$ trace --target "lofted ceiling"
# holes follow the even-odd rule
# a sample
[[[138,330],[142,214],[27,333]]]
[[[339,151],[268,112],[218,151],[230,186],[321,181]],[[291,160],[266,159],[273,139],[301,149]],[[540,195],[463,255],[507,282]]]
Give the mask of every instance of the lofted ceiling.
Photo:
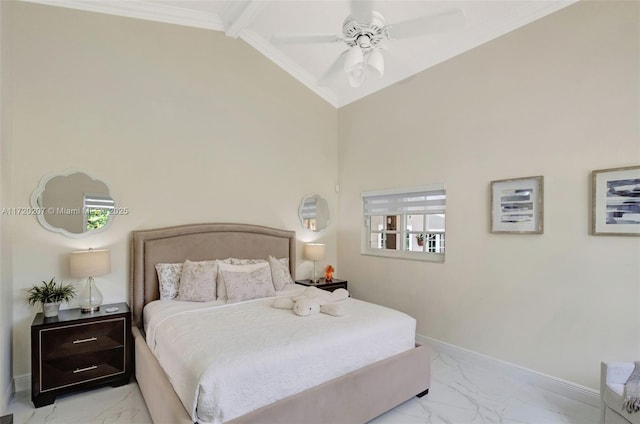
[[[221,31],[230,37],[241,38],[334,106],[340,107],[359,99],[569,5],[578,0],[373,0],[295,0],[291,1],[277,0],[23,0],[37,3]],[[380,43],[384,60],[384,75],[380,77],[372,72],[367,72],[365,82],[357,88],[351,87],[343,69],[344,53],[348,48],[344,41],[309,43],[282,43],[284,35],[341,34],[344,19],[364,8],[382,13],[393,37],[393,25],[417,18],[431,16],[430,22],[422,23],[425,34],[406,38],[385,40]],[[455,26],[448,23],[445,17],[454,12],[463,18]]]

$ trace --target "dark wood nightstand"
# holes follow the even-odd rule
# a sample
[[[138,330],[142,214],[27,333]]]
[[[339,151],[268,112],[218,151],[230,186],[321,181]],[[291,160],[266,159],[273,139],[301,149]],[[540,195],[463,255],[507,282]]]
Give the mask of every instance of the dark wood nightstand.
[[[60,311],[57,317],[47,318],[39,312],[34,319],[31,328],[32,380],[32,401],[37,408],[53,403],[57,395],[108,383],[117,386],[127,384],[132,376],[132,350],[131,317],[130,309],[126,303],[101,305],[100,311],[92,313],[82,313],[79,308]],[[111,307],[119,308],[117,312],[106,312]]]
[[[318,283],[313,283],[310,279],[300,280],[296,280],[295,283],[306,286],[311,286],[315,287],[332,292],[337,289],[340,288],[347,290],[348,281],[335,278],[328,282],[324,279],[320,279]]]

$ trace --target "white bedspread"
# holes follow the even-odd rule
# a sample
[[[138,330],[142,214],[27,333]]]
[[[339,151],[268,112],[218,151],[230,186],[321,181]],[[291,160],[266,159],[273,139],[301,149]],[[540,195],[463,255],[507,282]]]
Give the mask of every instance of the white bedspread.
[[[154,301],[145,308],[147,343],[170,379],[176,392],[195,422],[217,424],[245,414],[258,408],[414,347],[415,337],[415,320],[407,315],[394,310],[349,298],[344,301],[345,316],[337,317],[321,314],[301,318],[289,310],[271,308],[274,297],[233,304],[208,303],[204,304],[169,301]]]

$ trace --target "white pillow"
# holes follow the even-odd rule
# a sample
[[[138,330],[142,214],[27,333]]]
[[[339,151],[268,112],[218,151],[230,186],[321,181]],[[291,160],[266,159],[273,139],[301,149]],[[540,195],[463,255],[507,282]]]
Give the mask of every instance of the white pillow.
[[[275,296],[275,292],[271,276],[271,272],[268,266],[253,270],[249,272],[237,271],[231,271],[225,270],[221,271],[225,283],[227,294],[227,303],[233,303],[248,300],[266,297]]]
[[[187,259],[183,265],[182,273],[180,279],[177,300],[194,301],[202,302],[216,300],[216,281],[218,266],[218,261],[207,261],[193,262]]]
[[[261,259],[248,259],[230,258],[231,264],[236,265],[247,265],[259,263],[263,263],[267,262],[267,260]]]
[[[289,269],[289,259],[287,258],[276,259],[275,257],[269,256],[268,260],[270,265],[273,283],[275,290],[279,291],[283,289],[286,284],[295,284],[291,276]]]
[[[217,300],[227,301],[227,292],[224,277],[221,271],[241,272],[251,272],[261,268],[265,268],[269,270],[270,274],[269,262],[263,261],[258,263],[243,265],[236,265],[228,263],[220,262],[218,264],[217,289]]]
[[[170,300],[175,299],[178,294],[180,278],[181,276],[183,265],[182,263],[158,263],[154,266],[157,272],[159,282],[160,300]]]

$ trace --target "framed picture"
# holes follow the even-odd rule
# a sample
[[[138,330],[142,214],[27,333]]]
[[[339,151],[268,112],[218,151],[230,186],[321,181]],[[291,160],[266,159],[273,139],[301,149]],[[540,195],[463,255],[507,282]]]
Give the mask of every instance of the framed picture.
[[[543,176],[530,177],[495,181],[491,181],[491,233],[500,233],[543,234]]]
[[[640,235],[640,166],[598,170],[592,171],[592,235]]]

